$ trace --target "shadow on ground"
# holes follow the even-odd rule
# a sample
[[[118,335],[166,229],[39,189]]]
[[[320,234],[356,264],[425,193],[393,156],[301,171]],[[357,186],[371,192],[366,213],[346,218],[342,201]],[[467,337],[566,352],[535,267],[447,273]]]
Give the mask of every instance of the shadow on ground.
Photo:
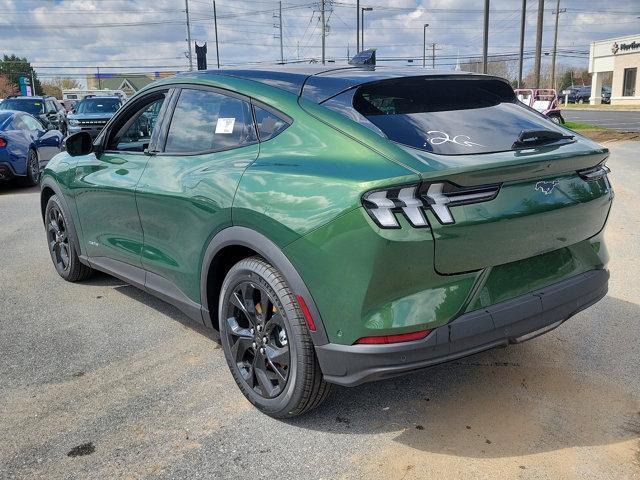
[[[290,422],[302,428],[351,434],[374,434],[384,432],[400,432],[393,440],[417,450],[466,457],[506,457],[527,455],[579,446],[607,445],[640,438],[640,399],[633,391],[625,389],[625,379],[610,378],[606,367],[595,371],[575,358],[574,352],[563,350],[558,331],[523,344],[486,352],[399,378],[365,385],[351,389],[337,388],[326,405],[308,415]],[[607,296],[603,310],[615,312],[624,309],[632,320],[640,317],[640,306]],[[611,345],[621,345],[627,332],[623,327],[609,330]],[[578,316],[559,328],[572,328],[571,322],[581,322],[585,317]],[[609,355],[615,357],[617,352],[613,348]]]
[[[205,336],[217,342],[219,338],[217,333],[192,320],[178,309],[170,304],[144,291],[108,274],[96,270],[89,279],[82,284],[96,286],[111,287],[115,290],[138,302],[142,303],[152,308],[160,313]]]
[[[363,385],[355,388],[335,388],[330,398],[323,406],[304,416],[287,422],[293,427],[339,434],[364,434],[397,433],[394,441],[420,451],[467,457],[490,458],[521,456],[579,446],[607,445],[640,438],[640,400],[625,388],[623,379],[609,378],[608,366],[583,365],[574,352],[563,348],[563,329],[585,329],[584,342],[589,342],[592,329],[593,319],[582,313],[554,332],[523,344],[486,352],[395,379]],[[88,284],[109,286],[215,341],[217,335],[192,321],[172,306],[138,289],[107,275],[97,274]],[[640,318],[640,306],[608,296],[600,307],[607,312],[623,312],[629,319]],[[611,337],[607,342],[613,345],[622,345],[625,328],[603,329]],[[608,355],[615,364],[616,351],[612,350]],[[224,355],[220,349],[213,355]]]

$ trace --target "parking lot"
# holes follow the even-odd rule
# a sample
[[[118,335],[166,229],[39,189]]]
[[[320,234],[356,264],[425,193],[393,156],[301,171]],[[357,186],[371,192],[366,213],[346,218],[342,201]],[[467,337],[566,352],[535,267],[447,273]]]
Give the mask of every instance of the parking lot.
[[[99,275],[82,284],[66,284],[55,272],[48,254],[39,211],[39,190],[0,185],[0,401],[0,479],[8,478],[347,478],[488,478],[557,479],[567,478],[640,479],[640,327],[640,200],[637,155],[640,142],[612,143],[609,164],[616,197],[607,232],[611,271],[610,292],[604,300],[543,337],[506,349],[487,352],[407,376],[350,389],[336,388],[327,403],[307,416],[284,422],[269,418],[251,407],[236,387],[216,339],[172,307],[107,275]]]
[[[603,110],[591,110],[563,109],[562,114],[566,121],[596,125],[602,127],[613,130],[627,132],[640,132],[640,111],[630,110],[616,110],[614,105],[611,111]]]

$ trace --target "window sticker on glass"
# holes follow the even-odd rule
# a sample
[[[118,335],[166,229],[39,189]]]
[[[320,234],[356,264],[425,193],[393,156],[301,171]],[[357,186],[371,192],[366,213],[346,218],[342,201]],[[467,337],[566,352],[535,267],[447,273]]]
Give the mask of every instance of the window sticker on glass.
[[[233,130],[235,122],[235,118],[218,118],[215,130],[215,134],[229,134],[233,133]]]

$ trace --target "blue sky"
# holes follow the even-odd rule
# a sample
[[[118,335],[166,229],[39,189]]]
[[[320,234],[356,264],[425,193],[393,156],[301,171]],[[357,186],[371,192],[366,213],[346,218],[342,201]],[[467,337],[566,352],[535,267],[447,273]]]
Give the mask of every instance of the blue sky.
[[[28,57],[35,65],[40,76],[69,75],[79,76],[96,71],[94,66],[101,66],[101,71],[182,70],[187,69],[184,0],[0,0],[0,53],[13,53]],[[482,18],[483,0],[361,0],[361,6],[371,6],[374,10],[365,14],[365,46],[378,48],[378,57],[411,57],[421,64],[424,23],[429,23],[426,43],[437,42],[436,65],[447,70],[454,67],[458,54],[462,60],[482,52]],[[277,25],[278,2],[273,0],[217,0],[221,61],[223,65],[278,61],[280,55]],[[589,41],[640,32],[640,2],[636,0],[605,2],[601,0],[561,0],[561,8],[568,10],[560,15],[559,64],[587,67]],[[321,41],[318,2],[299,0],[283,1],[284,56],[286,60],[319,58]],[[515,54],[518,50],[521,0],[491,0],[489,54]],[[348,46],[352,56],[355,51],[355,0],[327,1],[327,59],[345,60]],[[206,0],[189,0],[192,23],[192,39],[209,45],[209,67],[215,65],[212,1]],[[525,49],[529,58],[535,46],[535,28],[538,1],[528,0]],[[544,51],[550,52],[553,40],[555,0],[545,1]],[[533,61],[528,60],[524,71]]]

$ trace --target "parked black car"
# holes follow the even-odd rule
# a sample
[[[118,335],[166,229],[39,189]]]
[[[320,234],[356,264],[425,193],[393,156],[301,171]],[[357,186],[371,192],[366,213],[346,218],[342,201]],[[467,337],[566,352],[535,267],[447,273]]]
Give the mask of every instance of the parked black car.
[[[31,114],[40,120],[44,125],[46,129],[53,129],[58,130],[65,134],[67,133],[67,122],[66,111],[64,107],[55,97],[43,96],[9,96],[0,105],[0,110],[7,110],[22,111]]]
[[[577,103],[579,104],[588,103],[590,98],[591,92],[591,86],[571,86],[566,89],[562,91],[562,100],[564,100],[566,94],[568,97],[568,103]]]

